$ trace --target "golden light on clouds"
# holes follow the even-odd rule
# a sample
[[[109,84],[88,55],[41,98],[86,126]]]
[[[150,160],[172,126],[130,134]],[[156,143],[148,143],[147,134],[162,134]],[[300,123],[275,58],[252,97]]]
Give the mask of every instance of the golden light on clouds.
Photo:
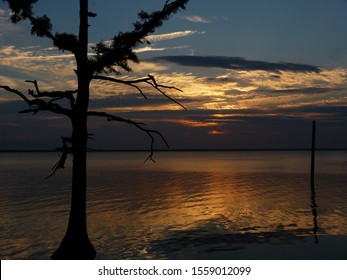
[[[165,111],[175,111],[181,109],[175,104],[162,104],[158,105],[154,104],[152,105],[146,105],[132,106],[112,107],[104,107],[98,108],[99,111],[103,111],[112,113],[131,112],[136,112]],[[145,103],[149,103],[145,100],[144,101]]]
[[[141,78],[150,74],[156,77],[158,83],[179,88],[182,92],[174,90],[165,90],[166,93],[183,104],[190,110],[207,110],[224,111],[250,109],[266,110],[314,105],[335,104],[345,104],[347,91],[347,70],[343,68],[327,69],[323,68],[320,73],[312,72],[299,72],[281,71],[273,72],[261,70],[247,71],[221,69],[203,74],[189,71],[185,72],[179,72],[170,65],[146,60],[138,64],[130,64],[134,72],[116,78],[127,80]],[[0,67],[5,69],[0,77],[0,84],[27,89],[29,84],[23,83],[25,79],[37,78],[42,90],[71,89],[76,89],[75,65],[72,55],[57,52],[54,48],[40,49],[33,47],[19,49],[13,46],[2,46],[0,50]],[[116,100],[120,97],[129,99],[128,105],[120,106],[102,106],[104,110],[114,112],[149,111],[169,111],[180,110],[180,108],[162,96],[149,85],[142,85],[141,88],[148,99],[142,104],[134,106],[130,99],[136,100],[143,97],[134,87],[101,81],[92,81],[91,86],[91,100],[101,100],[112,97]],[[158,35],[157,40],[164,40],[164,38],[186,36],[196,34],[195,30]],[[150,104],[151,98],[162,98],[162,102]],[[6,76],[6,70],[10,72],[17,72],[19,76]],[[190,122],[191,126],[197,125]],[[8,98],[3,96],[2,100]]]
[[[187,126],[194,127],[211,127],[216,126],[219,124],[216,122],[204,121],[202,122],[190,120],[182,119],[174,119],[169,121],[174,122]]]
[[[227,132],[219,130],[212,130],[207,132],[209,133],[207,134],[212,135],[222,135],[229,134]]]

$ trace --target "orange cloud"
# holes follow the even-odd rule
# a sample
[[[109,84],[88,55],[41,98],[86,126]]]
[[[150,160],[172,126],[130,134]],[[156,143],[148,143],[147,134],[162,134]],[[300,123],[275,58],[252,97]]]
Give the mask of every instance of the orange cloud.
[[[227,132],[219,130],[212,130],[207,133],[210,135],[224,135],[229,134]]]
[[[206,127],[215,126],[218,124],[215,122],[206,122],[196,121],[183,119],[179,119],[177,120],[173,120],[173,122],[179,123],[186,126],[197,127]]]

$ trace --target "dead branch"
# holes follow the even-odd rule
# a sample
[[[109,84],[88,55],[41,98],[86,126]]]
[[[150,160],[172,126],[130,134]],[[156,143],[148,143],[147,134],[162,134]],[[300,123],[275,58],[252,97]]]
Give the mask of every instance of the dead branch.
[[[177,88],[172,86],[168,86],[162,85],[157,83],[155,77],[151,75],[148,75],[149,80],[145,82],[148,84],[149,84],[158,91],[164,96],[181,107],[185,110],[187,110],[187,108],[185,106],[178,102],[174,99],[168,95],[163,91],[162,92],[161,88],[172,89],[182,92],[183,91]]]
[[[62,153],[63,154],[59,155],[60,158],[56,164],[51,168],[52,173],[45,178],[45,180],[55,175],[59,168],[60,169],[64,169],[65,167],[65,163],[67,159],[68,154],[73,152],[72,151],[70,147],[69,148],[67,143],[71,143],[72,141],[72,139],[67,137],[62,137],[63,145],[63,147],[59,149]]]
[[[160,132],[158,131],[144,128],[145,124],[140,122],[136,122],[132,120],[119,117],[103,112],[90,111],[86,114],[89,116],[103,117],[107,119],[107,121],[115,121],[130,124],[134,126],[147,134],[151,140],[150,149],[150,154],[145,161],[145,162],[149,160],[155,162],[153,158],[154,150],[154,145],[155,139],[153,135],[158,135],[162,140],[169,149],[169,147],[168,143],[166,140]]]
[[[7,86],[1,86],[0,84],[0,88],[1,88],[7,91],[8,92],[9,92],[13,93],[17,95],[21,98],[30,106],[31,102],[32,101],[28,99],[24,94],[17,90],[9,87]]]
[[[50,102],[66,98],[70,101],[70,105],[72,109],[75,103],[75,99],[73,95],[74,94],[78,92],[78,90],[70,91],[69,90],[65,91],[40,91],[38,84],[36,80],[26,80],[25,82],[34,84],[37,94],[33,93],[35,92],[31,90],[28,90],[28,94],[35,98],[41,98],[43,97],[52,98],[52,100]]]
[[[139,84],[144,83],[149,85],[153,88],[171,101],[183,108],[184,110],[188,109],[183,105],[171,97],[162,90],[162,88],[169,89],[171,89],[182,92],[182,90],[172,86],[167,86],[159,84],[157,82],[154,76],[150,75],[144,78],[137,79],[131,80],[123,80],[105,76],[96,75],[92,77],[92,79],[97,80],[102,80],[128,85],[134,87],[147,99],[147,98],[142,90],[137,84]]]
[[[28,98],[21,92],[16,89],[11,88],[7,86],[0,86],[0,88],[2,88],[8,92],[16,94],[18,96],[26,102],[30,108],[25,110],[20,111],[19,113],[31,113],[35,114],[41,111],[49,111],[58,114],[62,114],[71,117],[71,110],[64,108],[57,104],[52,102],[52,100],[48,102],[38,98],[31,100]]]
[[[132,80],[127,81],[110,77],[105,76],[101,76],[98,75],[94,76],[93,75],[92,79],[97,80],[103,80],[112,82],[117,83],[124,84],[130,86],[131,86],[137,89],[144,98],[147,99],[147,97],[144,93],[141,88],[135,84],[145,82],[144,79]]]

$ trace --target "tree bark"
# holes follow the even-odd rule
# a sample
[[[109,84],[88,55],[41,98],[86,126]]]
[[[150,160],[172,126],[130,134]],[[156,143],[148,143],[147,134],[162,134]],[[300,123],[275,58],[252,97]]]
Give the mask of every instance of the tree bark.
[[[78,89],[76,103],[73,109],[71,118],[72,122],[72,150],[73,156],[72,179],[71,206],[68,227],[65,236],[56,252],[52,255],[52,259],[94,259],[96,254],[95,250],[89,239],[87,230],[86,209],[87,172],[86,169],[88,132],[87,127],[87,117],[89,98],[89,86],[91,78],[88,68],[88,0],[80,0],[80,22],[79,45],[79,51],[76,55],[77,67]]]

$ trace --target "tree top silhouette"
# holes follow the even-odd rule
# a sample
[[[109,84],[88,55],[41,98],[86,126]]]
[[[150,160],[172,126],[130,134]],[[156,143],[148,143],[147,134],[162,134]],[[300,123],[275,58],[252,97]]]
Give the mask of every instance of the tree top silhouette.
[[[99,42],[92,48],[94,52],[94,56],[90,58],[88,68],[90,75],[104,73],[118,73],[112,66],[118,66],[124,70],[129,72],[131,69],[128,64],[128,60],[137,63],[140,61],[133,49],[143,44],[151,44],[146,38],[149,34],[154,33],[156,29],[160,27],[169,17],[180,9],[184,9],[189,0],[181,0],[171,1],[167,0],[161,10],[150,13],[143,11],[138,13],[139,20],[133,24],[133,30],[128,32],[120,32],[112,38],[111,42]],[[11,19],[13,23],[17,23],[23,20],[29,20],[31,24],[31,33],[36,36],[50,38],[53,42],[54,46],[63,51],[68,51],[78,56],[80,52],[79,45],[79,39],[77,35],[69,33],[52,33],[53,26],[50,19],[47,15],[36,16],[33,11],[33,6],[38,0],[2,0],[8,3],[12,11]],[[88,17],[95,17],[98,15],[92,12],[88,12]]]

